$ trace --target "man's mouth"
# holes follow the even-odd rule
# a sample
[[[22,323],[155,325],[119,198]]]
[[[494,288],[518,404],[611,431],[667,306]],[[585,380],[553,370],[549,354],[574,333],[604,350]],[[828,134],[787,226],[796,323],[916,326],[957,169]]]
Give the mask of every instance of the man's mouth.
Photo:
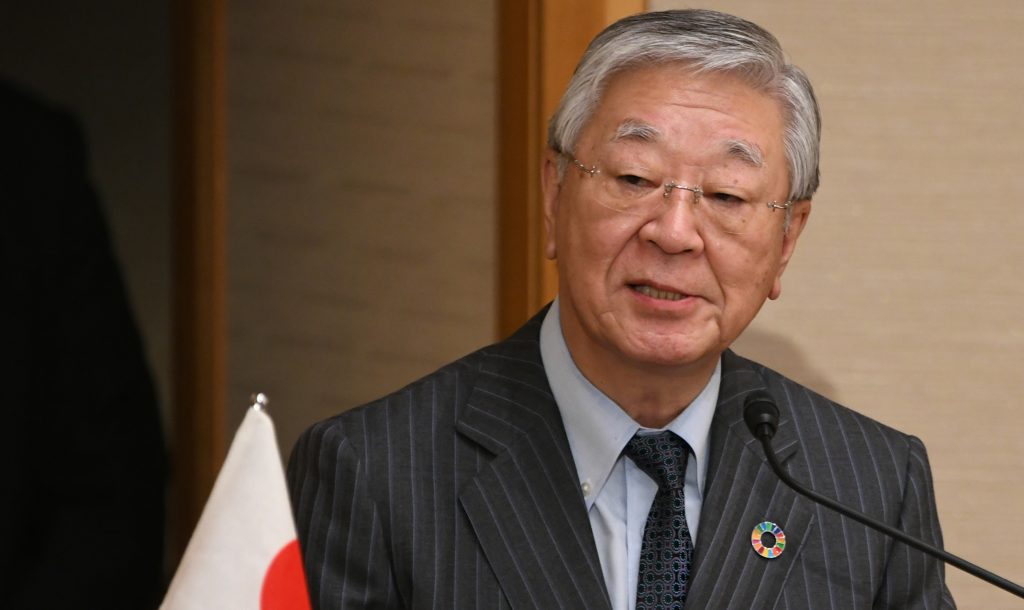
[[[657,289],[647,285],[631,285],[631,288],[637,292],[651,298],[670,301],[677,301],[683,299],[686,295],[680,293],[662,290]]]

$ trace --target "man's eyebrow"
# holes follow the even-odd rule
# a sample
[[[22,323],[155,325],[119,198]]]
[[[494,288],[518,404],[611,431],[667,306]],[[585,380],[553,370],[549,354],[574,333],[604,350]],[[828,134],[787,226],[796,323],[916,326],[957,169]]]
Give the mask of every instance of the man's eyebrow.
[[[626,119],[618,127],[611,141],[616,142],[626,140],[631,140],[645,142],[653,142],[661,139],[662,133],[659,129],[647,123],[637,119]],[[753,143],[742,139],[730,139],[725,142],[725,151],[728,157],[736,159],[753,167],[759,168],[764,167],[764,155],[760,147]]]
[[[759,168],[764,167],[764,154],[757,145],[745,140],[734,139],[726,141],[725,146],[726,152],[729,157],[737,159],[751,166]]]
[[[645,142],[650,142],[660,139],[662,132],[655,127],[642,121],[634,119],[626,119],[618,127],[612,141],[633,140],[637,140]]]

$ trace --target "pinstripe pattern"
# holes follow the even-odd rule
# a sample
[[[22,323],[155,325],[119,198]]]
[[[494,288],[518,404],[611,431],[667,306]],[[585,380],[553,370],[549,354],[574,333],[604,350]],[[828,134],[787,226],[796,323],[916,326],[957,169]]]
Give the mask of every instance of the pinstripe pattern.
[[[609,608],[594,543],[564,430],[539,358],[539,317],[509,340],[476,353],[381,400],[313,426],[298,442],[289,463],[289,479],[315,607],[323,608]]]
[[[509,340],[475,353],[379,401],[314,425],[298,442],[289,463],[289,480],[314,606],[320,608],[610,608],[598,558],[565,433],[540,361],[538,338],[543,311]],[[763,386],[775,396],[783,413],[774,445],[791,473],[820,491],[924,538],[941,543],[926,456],[920,442],[849,411],[760,366],[727,352],[723,357],[723,381],[711,435],[708,479],[688,603],[689,608],[951,608],[938,563],[813,504],[784,487],[769,469],[741,419],[743,397]],[[754,553],[748,540],[755,523],[774,520],[787,532],[787,549],[780,558],[768,562]]]
[[[775,397],[781,412],[780,425],[773,444],[791,475],[820,492],[941,547],[941,540],[927,458],[920,441],[879,424],[834,403],[761,366],[728,352],[724,353],[722,387],[711,432],[710,463],[689,608],[774,608],[847,610],[853,608],[955,608],[945,584],[942,563],[815,504],[783,486],[771,471],[742,419],[743,398],[757,388],[765,388]],[[755,524],[766,519],[777,522],[787,533],[787,548],[779,558],[767,561],[750,551],[749,534]]]

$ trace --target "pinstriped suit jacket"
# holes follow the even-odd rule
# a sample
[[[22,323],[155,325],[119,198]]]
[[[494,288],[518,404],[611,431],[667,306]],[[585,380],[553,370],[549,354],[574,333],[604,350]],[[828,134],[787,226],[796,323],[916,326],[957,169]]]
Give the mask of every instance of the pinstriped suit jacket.
[[[290,460],[288,475],[314,608],[610,608],[597,553],[567,438],[539,356],[540,314],[509,339],[472,354],[383,399],[312,426],[298,442]],[[825,494],[933,543],[942,544],[928,464],[921,442],[850,411],[757,364],[726,351],[719,400],[712,425],[708,477],[688,608],[756,609],[953,608],[940,563],[816,505],[788,489],[772,473],[742,419],[742,399],[756,388],[767,388],[777,400],[782,415],[774,446],[791,474]],[[762,559],[750,548],[753,526],[769,519],[786,531],[786,550],[775,560]]]

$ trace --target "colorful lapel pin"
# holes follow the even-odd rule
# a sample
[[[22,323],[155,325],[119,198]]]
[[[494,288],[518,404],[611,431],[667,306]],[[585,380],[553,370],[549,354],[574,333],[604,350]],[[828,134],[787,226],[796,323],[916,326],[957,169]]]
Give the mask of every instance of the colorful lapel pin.
[[[767,559],[773,559],[778,557],[783,552],[786,542],[785,535],[782,529],[775,523],[769,521],[765,521],[756,525],[753,530],[751,536],[751,543],[756,553]]]

